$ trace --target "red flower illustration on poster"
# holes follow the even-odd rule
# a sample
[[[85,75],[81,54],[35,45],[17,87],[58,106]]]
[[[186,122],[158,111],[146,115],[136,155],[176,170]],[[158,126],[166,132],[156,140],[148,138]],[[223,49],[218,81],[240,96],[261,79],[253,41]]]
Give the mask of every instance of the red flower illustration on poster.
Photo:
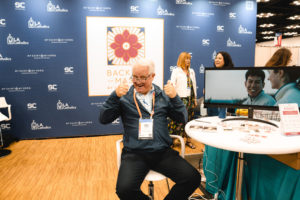
[[[136,60],[145,56],[145,32],[143,27],[108,27],[107,32],[107,37],[108,47],[107,51],[108,59],[108,65],[129,65],[133,64]]]
[[[126,62],[128,62],[130,58],[135,58],[138,54],[138,48],[139,50],[142,46],[138,41],[138,37],[134,34],[130,34],[128,30],[126,30],[121,34],[117,34],[114,38],[114,43],[111,44],[110,47],[115,50],[114,51],[116,57],[121,58]]]

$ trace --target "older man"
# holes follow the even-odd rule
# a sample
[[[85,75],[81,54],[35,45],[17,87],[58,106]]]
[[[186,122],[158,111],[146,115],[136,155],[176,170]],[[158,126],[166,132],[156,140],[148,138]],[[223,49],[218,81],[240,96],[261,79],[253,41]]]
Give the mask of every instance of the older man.
[[[129,87],[126,83],[121,83],[117,88],[108,98],[100,110],[100,122],[105,124],[113,122],[117,118],[121,116],[124,128],[124,133],[123,137],[124,147],[122,153],[121,163],[118,176],[116,192],[121,200],[145,200],[150,198],[139,189],[142,183],[149,170],[154,170],[168,177],[176,183],[165,198],[166,200],[187,199],[200,184],[201,177],[197,170],[181,157],[178,152],[170,148],[172,141],[168,131],[168,123],[167,116],[180,122],[185,123],[187,119],[187,112],[183,103],[177,94],[170,81],[165,85],[163,91],[156,85],[152,83],[155,76],[154,64],[151,60],[145,59],[141,59],[134,64],[132,70],[132,78],[133,86]]]

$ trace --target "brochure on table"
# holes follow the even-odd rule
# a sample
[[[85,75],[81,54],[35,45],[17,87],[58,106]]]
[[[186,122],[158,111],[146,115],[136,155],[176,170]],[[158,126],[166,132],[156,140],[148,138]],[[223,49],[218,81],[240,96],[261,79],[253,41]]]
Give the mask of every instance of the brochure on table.
[[[282,134],[287,136],[294,135],[300,135],[300,116],[299,111],[298,104],[294,103],[290,104],[279,104],[280,119],[281,125],[281,130]]]

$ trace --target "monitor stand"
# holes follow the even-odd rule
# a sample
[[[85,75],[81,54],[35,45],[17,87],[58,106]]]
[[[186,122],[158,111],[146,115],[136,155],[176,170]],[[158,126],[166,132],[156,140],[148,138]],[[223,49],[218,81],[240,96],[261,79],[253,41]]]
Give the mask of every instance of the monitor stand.
[[[279,126],[269,121],[264,120],[260,119],[254,119],[253,116],[253,108],[249,108],[248,111],[248,118],[240,117],[230,118],[222,120],[222,122],[225,121],[240,120],[244,120],[258,122],[265,123],[276,127],[277,129],[278,127]]]

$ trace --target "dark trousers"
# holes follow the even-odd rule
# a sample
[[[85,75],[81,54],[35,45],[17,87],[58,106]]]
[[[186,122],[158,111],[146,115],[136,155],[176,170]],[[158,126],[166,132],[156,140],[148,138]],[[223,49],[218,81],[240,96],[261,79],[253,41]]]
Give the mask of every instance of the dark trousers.
[[[116,189],[117,194],[121,200],[149,200],[149,198],[139,189],[145,177],[149,171],[151,169],[160,173],[164,175],[169,178],[176,183],[172,188],[168,195],[165,198],[165,200],[187,200],[188,198],[195,190],[200,184],[201,177],[198,171],[190,164],[184,159],[180,156],[178,152],[170,148],[159,152],[144,153],[140,153],[132,152],[123,149],[121,159],[121,163],[119,171]]]

